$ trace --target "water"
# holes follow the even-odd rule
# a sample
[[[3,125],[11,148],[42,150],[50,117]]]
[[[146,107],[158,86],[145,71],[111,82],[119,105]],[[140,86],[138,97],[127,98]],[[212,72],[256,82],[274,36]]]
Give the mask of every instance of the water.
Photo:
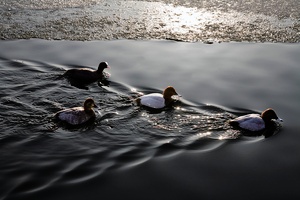
[[[287,197],[291,199],[298,199],[300,195],[298,189],[300,177],[298,171],[300,164],[298,157],[299,125],[298,121],[300,92],[298,87],[300,83],[299,56],[300,49],[298,44],[225,43],[210,45],[199,43],[186,43],[170,41],[136,41],[128,40],[77,42],[73,41],[51,41],[32,39],[30,40],[0,41],[1,104],[0,125],[1,129],[0,140],[0,175],[2,182],[0,189],[0,199],[97,199],[101,198],[118,199],[122,198],[139,199],[171,198],[180,199],[219,199],[223,198],[246,199],[268,198],[281,199]],[[262,135],[249,137],[227,125],[226,121],[243,114],[261,111],[272,106],[285,123],[269,137]],[[75,88],[64,79],[59,78],[67,69],[78,66],[82,66],[95,68],[100,61],[108,61],[111,68],[105,70],[111,74],[109,87],[100,87],[96,84],[91,84],[87,90]],[[80,105],[88,97],[93,97],[98,107],[96,121],[88,126],[73,128],[64,126],[58,127],[51,119],[52,114],[61,109]],[[141,93],[160,92],[168,85],[173,85],[182,96],[173,108],[156,113],[138,107],[131,101]]]
[[[299,0],[240,0],[236,1],[228,0],[198,0],[182,1],[178,0],[146,1],[125,1],[75,0],[66,1],[50,0],[22,0],[5,0],[0,2],[0,14],[1,18],[0,27],[0,39],[25,39],[36,38],[62,40],[100,40],[123,39],[166,39],[192,42],[196,41],[207,42],[249,41],[268,42],[287,42],[298,43],[300,39],[299,31],[300,7]]]

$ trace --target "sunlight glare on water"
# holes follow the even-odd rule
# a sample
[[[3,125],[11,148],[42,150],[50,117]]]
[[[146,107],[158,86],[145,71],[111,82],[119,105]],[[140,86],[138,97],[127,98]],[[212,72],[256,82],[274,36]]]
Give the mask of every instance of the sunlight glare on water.
[[[206,23],[212,23],[217,22],[219,14],[218,13],[214,13],[205,9],[199,9],[194,7],[192,8],[181,6],[175,6],[171,4],[165,4],[156,2],[158,3],[145,4],[147,8],[143,7],[140,7],[139,3],[134,5],[137,7],[130,7],[135,10],[139,10],[144,16],[151,15],[150,20],[146,20],[148,29],[148,31],[167,30],[174,32],[172,33],[177,33],[182,34],[191,32],[199,30],[200,28],[204,28]]]
[[[271,5],[257,2],[252,2],[248,4],[227,2],[227,0],[223,1],[206,1],[186,3],[182,2],[166,1],[157,2],[147,1],[96,1],[92,0],[88,1],[51,1],[47,0],[43,1],[16,1],[14,0],[9,3],[0,2],[0,10],[3,16],[0,26],[3,30],[0,34],[0,38],[5,39],[14,39],[15,37],[27,39],[32,38],[79,40],[124,39],[169,39],[183,41],[205,41],[209,40],[218,41],[264,41],[299,42],[299,27],[298,12],[287,9],[291,7],[297,10],[297,3],[286,3],[289,7],[282,10],[272,0]],[[287,17],[289,14],[295,17]],[[17,12],[21,8],[22,12]]]
[[[189,8],[180,6],[176,7],[171,6],[167,6],[165,9],[164,13],[166,12],[168,13],[168,17],[160,16],[165,20],[162,24],[162,26],[164,25],[175,32],[181,33],[185,33],[189,32],[194,29],[196,30],[197,28],[204,27],[204,23],[210,22],[214,20],[211,12],[208,12],[203,10],[201,11],[196,8]]]

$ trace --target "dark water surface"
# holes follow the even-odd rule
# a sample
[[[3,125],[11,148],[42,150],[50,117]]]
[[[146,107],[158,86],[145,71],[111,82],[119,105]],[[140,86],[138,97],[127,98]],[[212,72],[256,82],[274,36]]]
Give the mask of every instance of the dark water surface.
[[[0,41],[0,110],[0,158],[1,162],[0,169],[1,184],[0,189],[0,199],[158,199],[272,199],[299,199],[300,173],[299,145],[300,81],[300,44],[280,44],[226,43],[210,45],[195,43],[183,43],[168,41],[132,41],[128,40],[81,42],[33,40]],[[279,116],[284,119],[283,126],[269,138],[262,135],[251,137],[228,126],[226,121],[240,115],[260,111],[272,106]],[[65,80],[58,77],[67,69],[80,66],[96,68],[100,61],[108,61],[112,69],[105,70],[111,74],[109,87],[100,87],[96,84],[91,84],[87,91],[73,87]],[[64,108],[79,106],[88,97],[94,98],[99,107],[96,121],[90,125],[74,128],[57,126],[51,119],[52,114]],[[182,97],[172,108],[155,113],[136,106],[131,102],[139,93],[160,92],[168,85],[173,85]]]

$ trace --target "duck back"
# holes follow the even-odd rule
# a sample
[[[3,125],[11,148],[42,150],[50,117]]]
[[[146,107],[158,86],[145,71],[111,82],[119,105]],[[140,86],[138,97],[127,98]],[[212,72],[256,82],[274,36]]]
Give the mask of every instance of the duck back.
[[[76,107],[74,108],[67,109],[57,112],[55,115],[56,118],[62,121],[64,121],[72,125],[77,125],[82,124],[86,122],[95,117],[95,115],[93,111],[91,113],[87,113],[82,107]]]
[[[165,99],[164,99],[162,94],[158,93],[154,93],[146,95],[140,97],[140,104],[145,106],[153,108],[158,109],[165,107]]]
[[[65,72],[64,76],[68,78],[71,82],[79,84],[89,84],[95,82],[100,79],[101,79],[102,75],[103,74],[100,74],[96,71],[90,69],[84,68],[80,69],[71,69]]]
[[[241,116],[234,119],[230,121],[231,126],[232,125],[236,125],[240,127],[241,128],[252,131],[259,131],[265,128],[265,124],[264,120],[259,116],[261,115],[255,114],[249,114],[247,115]]]

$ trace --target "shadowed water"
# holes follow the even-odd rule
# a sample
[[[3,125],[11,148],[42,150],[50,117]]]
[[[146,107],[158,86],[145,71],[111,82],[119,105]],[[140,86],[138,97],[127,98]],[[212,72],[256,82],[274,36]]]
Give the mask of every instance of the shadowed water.
[[[0,187],[1,199],[43,199],[64,198],[81,199],[87,194],[94,194],[90,199],[98,199],[102,195],[116,199],[121,197],[126,190],[136,191],[136,196],[127,194],[128,197],[143,197],[143,191],[149,192],[149,184],[154,184],[159,180],[161,189],[156,188],[164,197],[168,192],[168,183],[172,183],[174,188],[182,188],[175,192],[175,196],[187,197],[189,192],[188,186],[181,187],[186,184],[192,188],[205,180],[207,186],[199,185],[202,190],[191,189],[190,199],[212,195],[206,187],[213,186],[209,181],[218,180],[217,188],[227,188],[225,182],[232,170],[232,179],[244,179],[247,188],[253,183],[247,180],[249,175],[239,173],[241,166],[245,167],[253,177],[258,178],[261,173],[249,170],[253,168],[269,168],[269,175],[277,173],[279,163],[284,172],[280,176],[280,180],[286,180],[291,175],[298,177],[296,166],[300,166],[292,152],[300,149],[294,144],[298,137],[293,131],[299,128],[296,117],[299,110],[299,72],[298,63],[299,45],[273,44],[256,45],[252,44],[227,44],[217,45],[191,44],[162,41],[138,41],[80,42],[32,40],[22,41],[2,41],[0,47],[1,102],[0,126],[2,130],[0,135],[1,179],[5,180]],[[226,122],[234,117],[250,113],[258,113],[268,107],[273,107],[284,121],[284,126],[270,132],[251,137],[247,133],[232,128]],[[111,74],[109,86],[99,87],[96,83],[89,86],[87,90],[71,86],[67,80],[61,77],[65,70],[78,66],[90,67],[95,69],[100,61],[108,61],[111,68],[104,70]],[[87,97],[93,97],[98,107],[96,121],[80,127],[60,126],[52,120],[53,113],[65,108],[80,106]],[[167,85],[173,85],[182,97],[171,107],[157,112],[136,106],[132,101],[142,93],[161,92]],[[296,185],[300,182],[296,179],[289,184]],[[134,189],[137,184],[141,187],[140,192]],[[270,192],[266,190],[263,194],[272,196]],[[143,177],[148,181],[142,181],[137,177]],[[198,176],[199,180],[193,180],[193,176]],[[214,193],[216,199],[222,195]],[[227,180],[234,185],[238,182]],[[298,191],[293,197],[299,197]],[[151,198],[158,197],[153,193]],[[294,191],[292,186],[288,191]]]

